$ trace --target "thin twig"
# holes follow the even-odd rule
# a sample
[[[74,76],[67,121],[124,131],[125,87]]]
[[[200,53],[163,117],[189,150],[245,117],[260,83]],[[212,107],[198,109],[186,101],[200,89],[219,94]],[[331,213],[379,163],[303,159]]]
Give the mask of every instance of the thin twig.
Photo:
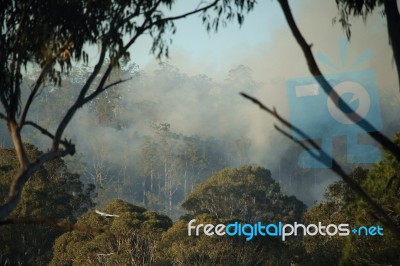
[[[40,74],[36,81],[34,86],[31,91],[24,108],[22,114],[19,124],[20,128],[21,127],[23,126],[25,121],[30,107],[36,95],[48,72],[49,71],[52,64],[52,60],[49,60],[42,69]]]
[[[115,86],[133,79],[134,78],[133,76],[125,79],[121,79],[117,81],[111,83],[107,85],[100,89],[99,87],[97,90],[96,90],[91,94],[84,99],[83,104],[85,104],[90,101],[97,97],[99,94],[110,88]]]
[[[327,154],[323,149],[319,149],[320,155],[319,157],[325,157],[329,159],[332,164],[331,171],[332,171],[342,178],[342,180],[372,208],[376,212],[377,216],[382,223],[386,226],[400,239],[400,229],[396,223],[376,201],[370,197],[358,183],[347,174],[336,160],[332,156]],[[255,98],[243,93],[241,93],[242,96],[250,100],[257,105],[263,110],[270,114],[281,122],[287,127],[302,136],[306,141],[306,143],[310,144],[314,148],[318,146],[309,136],[300,129],[293,125],[287,120],[281,116],[280,116],[278,112],[274,109],[269,108]],[[308,149],[306,144],[294,139],[290,134],[279,127],[275,125],[275,128],[285,136],[289,138],[294,141],[302,147]],[[318,158],[315,154],[311,153],[313,157],[319,160],[327,166],[327,162]]]
[[[53,140],[54,139],[54,135],[44,128],[36,123],[31,121],[25,121],[24,125],[28,125],[33,127],[40,131],[43,135],[47,136]],[[64,140],[60,140],[60,143],[63,144],[64,147],[69,144],[69,142]]]
[[[303,132],[302,131],[295,127],[284,118],[278,114],[275,108],[272,109],[266,106],[261,102],[257,99],[245,93],[242,92],[239,94],[248,99],[258,106],[263,110],[270,114],[287,127],[292,130],[305,139],[309,139],[309,137]],[[310,139],[309,143],[312,147],[316,149],[320,149],[320,147],[317,143]]]
[[[287,0],[277,0],[280,4],[288,24],[291,30],[293,35],[301,48],[305,56],[310,73],[313,75],[324,91],[332,100],[340,98],[337,93],[327,81],[320,70],[312,53],[311,49],[312,45],[309,45],[301,33],[295,21],[288,2]],[[363,129],[364,131],[381,145],[392,153],[400,163],[400,148],[395,144],[388,138],[383,134],[376,129],[371,123],[359,115],[355,113],[345,101],[341,101],[342,105],[342,110],[348,110],[351,112],[344,112],[345,115],[352,121]],[[338,100],[337,104],[340,102]]]

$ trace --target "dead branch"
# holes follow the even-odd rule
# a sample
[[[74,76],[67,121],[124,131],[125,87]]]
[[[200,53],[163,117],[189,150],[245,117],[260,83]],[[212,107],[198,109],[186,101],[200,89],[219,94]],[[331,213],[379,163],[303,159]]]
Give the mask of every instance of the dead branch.
[[[313,75],[324,91],[332,100],[335,98],[340,98],[327,81],[321,72],[316,62],[311,50],[312,45],[308,44],[298,28],[293,16],[289,5],[287,0],[277,0],[280,4],[288,24],[292,32],[292,33],[302,50],[306,59],[310,73]],[[354,121],[370,136],[375,140],[382,146],[392,153],[399,162],[400,160],[400,148],[396,145],[388,138],[376,129],[372,131],[368,129],[374,129],[373,125],[366,120],[362,117],[354,113],[348,104],[342,101],[344,113],[350,120]],[[338,102],[332,101],[338,104]]]
[[[50,61],[46,63],[44,67],[42,69],[40,74],[35,83],[27,100],[20,119],[19,126],[22,127],[26,119],[27,114],[34,99],[40,87],[43,83],[48,72],[53,63],[53,60],[50,60]]]
[[[40,131],[43,135],[47,136],[52,139],[54,139],[54,135],[44,128],[36,123],[31,121],[26,121],[25,120],[24,125],[29,125],[35,128]],[[69,145],[70,143],[68,141],[62,140],[59,142],[65,147]]]
[[[365,192],[363,188],[354,180],[348,175],[345,172],[338,162],[330,155],[329,155],[323,150],[319,148],[320,156],[310,153],[313,157],[319,160],[323,157],[329,158],[332,162],[331,171],[335,173],[342,178],[342,180],[372,208],[376,213],[376,217],[398,237],[400,238],[400,229],[397,225],[381,206]],[[278,131],[298,144],[305,149],[310,148],[305,144],[309,144],[312,148],[318,148],[318,145],[306,134],[300,129],[293,125],[288,121],[281,116],[279,114],[276,110],[267,107],[257,99],[248,95],[244,93],[239,93],[244,97],[250,100],[279,121],[285,126],[299,134],[307,140],[304,143],[294,139],[288,132],[275,125],[275,127]],[[328,166],[324,160],[320,161]]]

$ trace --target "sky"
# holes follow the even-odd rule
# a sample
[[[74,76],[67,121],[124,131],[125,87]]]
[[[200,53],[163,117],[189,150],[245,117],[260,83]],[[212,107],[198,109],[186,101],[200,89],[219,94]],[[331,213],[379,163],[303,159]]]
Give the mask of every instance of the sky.
[[[258,2],[253,11],[246,15],[244,23],[241,27],[235,22],[229,23],[227,28],[222,28],[216,33],[208,33],[202,24],[200,16],[192,16],[176,22],[177,30],[176,34],[171,36],[173,42],[170,48],[170,58],[165,60],[188,75],[206,75],[219,83],[226,79],[230,70],[240,65],[244,65],[252,70],[253,77],[256,81],[264,84],[264,90],[260,91],[257,96],[267,100],[269,104],[281,107],[282,112],[287,114],[287,96],[285,90],[285,81],[291,78],[309,76],[307,65],[301,50],[292,35],[277,1],[264,0]],[[378,11],[373,13],[365,22],[360,18],[351,19],[352,27],[352,36],[347,48],[344,64],[342,64],[339,46],[340,41],[346,40],[346,35],[339,24],[333,25],[332,20],[338,13],[335,1],[301,0],[303,1],[289,1],[295,19],[306,40],[313,45],[314,54],[321,53],[331,60],[336,65],[336,69],[330,67],[326,64],[319,62],[319,66],[323,72],[328,74],[342,71],[352,71],[370,68],[377,72],[378,85],[393,93],[397,92],[398,84],[393,63],[392,53],[389,44],[385,20]],[[146,35],[132,47],[131,53],[133,61],[143,70],[151,70],[157,68],[158,61],[149,52],[150,38]],[[176,1],[173,12],[177,14],[194,9],[199,1]],[[351,66],[366,50],[370,52],[372,56],[362,64],[356,67]]]
[[[170,58],[165,60],[187,75],[206,75],[217,82],[223,82],[227,77],[230,70],[240,65],[244,65],[252,70],[253,79],[263,84],[263,89],[257,92],[257,96],[268,104],[275,106],[284,114],[288,114],[288,104],[285,85],[286,81],[293,78],[310,76],[302,51],[292,35],[277,1],[264,0],[257,3],[253,11],[246,15],[244,23],[241,27],[236,23],[230,23],[227,28],[222,28],[216,33],[208,33],[201,22],[201,17],[193,16],[176,22],[177,32],[172,37],[173,42],[170,48]],[[365,22],[360,18],[351,19],[352,29],[352,36],[342,60],[339,43],[347,40],[346,36],[340,25],[331,23],[338,11],[334,1],[303,0],[301,1],[289,1],[296,22],[308,43],[312,44],[312,50],[315,54],[322,54],[337,67],[333,68],[324,62],[318,62],[321,70],[326,74],[348,71],[356,71],[366,69],[371,69],[377,73],[378,88],[397,97],[398,85],[392,53],[389,44],[385,18],[377,10]],[[131,56],[142,70],[151,70],[157,68],[158,61],[149,53],[150,39],[145,36],[132,47]],[[198,1],[176,1],[173,11],[175,15],[196,8]],[[355,67],[354,63],[367,51],[371,56]]]
[[[238,63],[233,60],[227,60],[234,52],[239,56],[259,46],[272,41],[273,36],[272,31],[280,27],[284,21],[278,5],[275,1],[261,1],[253,11],[246,15],[245,22],[241,27],[235,22],[228,24],[226,28],[221,27],[218,33],[212,32],[208,33],[205,29],[200,17],[196,15],[176,22],[177,30],[176,34],[172,36],[173,40],[171,56],[169,62],[180,64],[179,60],[183,60],[182,65],[186,69],[190,68],[193,73],[206,71],[204,58],[214,58],[212,63],[214,67],[211,75],[216,75],[215,71],[223,71]],[[154,62],[153,56],[148,53],[148,49],[150,42],[149,38],[140,40],[134,48],[134,53],[133,60],[141,66],[145,67]],[[173,11],[175,15],[194,9],[197,5],[196,1],[178,1]],[[199,63],[203,65],[198,68]]]
[[[285,67],[289,64],[302,69],[292,74],[307,75],[303,56],[299,47],[292,36],[277,1],[264,0],[255,5],[255,9],[246,15],[244,24],[240,28],[237,23],[230,23],[227,28],[221,28],[218,33],[208,33],[202,24],[200,16],[193,16],[176,22],[177,32],[172,38],[173,42],[170,48],[170,57],[167,61],[190,75],[205,74],[216,79],[223,79],[229,70],[240,64],[244,64],[252,69],[256,79],[267,82],[274,78],[275,69]],[[338,47],[338,42],[346,37],[339,24],[332,25],[332,19],[337,13],[335,1],[301,0],[303,1],[289,1],[295,18],[300,29],[309,43],[313,43],[313,49],[315,53],[319,51],[327,55],[334,60],[339,60]],[[373,16],[368,19],[365,25],[360,18],[353,20],[353,34],[347,60],[354,60],[364,50],[376,48],[366,45],[370,43],[385,49],[387,53],[385,61],[390,55],[384,19],[376,11]],[[132,50],[133,60],[143,69],[151,67],[157,62],[147,49],[150,45],[150,39],[146,37],[139,40]],[[182,1],[176,1],[174,8],[174,15],[196,8],[198,1]],[[376,43],[376,37],[380,41]],[[293,62],[287,63],[288,59]]]

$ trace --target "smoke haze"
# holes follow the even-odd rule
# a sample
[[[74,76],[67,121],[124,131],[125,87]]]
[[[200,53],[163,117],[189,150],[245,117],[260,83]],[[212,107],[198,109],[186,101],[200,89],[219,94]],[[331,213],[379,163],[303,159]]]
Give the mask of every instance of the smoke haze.
[[[135,182],[132,186],[143,186],[135,177],[141,175],[139,166],[142,159],[141,146],[146,136],[155,136],[154,125],[169,124],[171,132],[189,138],[199,137],[204,143],[211,139],[215,149],[220,151],[226,162],[226,166],[237,166],[243,164],[257,164],[272,170],[273,178],[279,181],[284,192],[295,195],[309,205],[322,198],[326,186],[337,178],[327,170],[298,169],[297,157],[301,149],[275,131],[273,127],[275,121],[256,106],[239,96],[239,92],[245,92],[258,98],[269,106],[275,106],[280,114],[288,118],[289,111],[285,86],[286,79],[309,76],[306,62],[281,13],[277,13],[274,18],[274,25],[257,25],[257,33],[269,35],[256,42],[248,42],[244,39],[226,45],[226,50],[221,54],[215,54],[211,45],[203,50],[208,51],[202,56],[192,55],[190,47],[186,47],[181,37],[172,46],[171,58],[161,65],[154,61],[146,63],[141,67],[135,67],[133,72],[123,72],[118,75],[135,75],[134,79],[119,86],[113,91],[79,111],[66,132],[67,137],[72,139],[77,146],[78,157],[68,159],[70,168],[81,173],[87,180],[103,187],[98,193],[109,196],[122,197],[132,192],[123,192],[124,181]],[[384,130],[391,138],[399,129],[399,124],[394,123],[399,109],[398,83],[385,25],[385,19],[376,11],[364,24],[360,18],[352,21],[352,36],[347,51],[345,65],[340,60],[339,41],[346,37],[339,24],[332,25],[332,19],[338,13],[334,1],[305,1],[301,4],[294,5],[293,12],[299,26],[308,42],[313,44],[314,53],[321,52],[337,65],[336,70],[319,62],[323,74],[354,70],[373,69],[377,75]],[[55,128],[56,122],[62,115],[62,106],[67,106],[81,83],[71,78],[86,74],[90,69],[77,68],[64,82],[61,88],[46,89],[37,102],[29,119],[42,122],[51,129]],[[25,138],[43,149],[49,147],[49,140],[27,129]],[[357,67],[351,66],[365,50],[371,50],[373,56]],[[0,145],[9,146],[6,129],[3,125],[0,129]],[[115,182],[118,188],[108,195],[107,186]],[[268,7],[280,12],[277,3],[270,3]],[[239,29],[236,34],[239,40],[242,33]],[[61,100],[56,100],[56,95],[62,95]],[[132,196],[131,201],[138,199]]]

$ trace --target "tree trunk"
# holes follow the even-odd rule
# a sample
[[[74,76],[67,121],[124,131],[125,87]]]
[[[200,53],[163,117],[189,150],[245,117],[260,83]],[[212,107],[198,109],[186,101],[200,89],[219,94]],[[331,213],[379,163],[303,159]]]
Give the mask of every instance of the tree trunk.
[[[387,22],[388,32],[389,37],[391,46],[392,46],[393,54],[396,65],[399,84],[400,82],[400,16],[397,4],[398,3],[394,0],[385,0],[384,3],[385,10]],[[400,91],[400,87],[399,85],[399,89]]]
[[[16,154],[17,157],[20,164],[21,169],[25,170],[28,167],[29,161],[24,148],[20,133],[20,129],[15,121],[8,121],[8,127],[11,134],[12,139]]]

